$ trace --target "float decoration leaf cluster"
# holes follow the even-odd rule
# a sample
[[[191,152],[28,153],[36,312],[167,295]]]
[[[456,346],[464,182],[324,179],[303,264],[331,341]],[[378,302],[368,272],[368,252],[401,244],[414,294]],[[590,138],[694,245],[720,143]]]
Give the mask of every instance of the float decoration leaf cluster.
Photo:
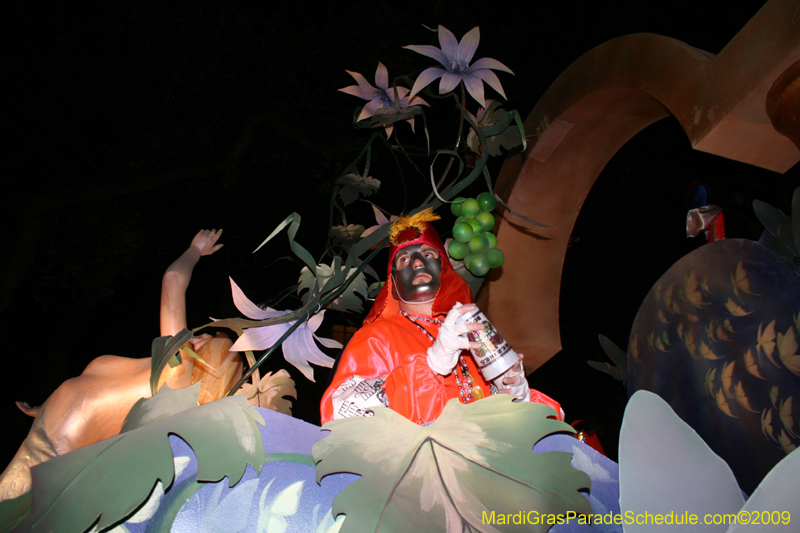
[[[129,516],[146,500],[159,479],[164,487],[171,486],[175,474],[172,450],[168,438],[170,434],[178,435],[192,447],[198,459],[197,479],[201,481],[219,481],[228,476],[230,487],[240,480],[248,464],[260,471],[264,461],[263,444],[257,424],[264,425],[264,419],[241,397],[225,398],[196,407],[199,383],[191,387],[175,392],[164,386],[153,398],[140,400],[131,411],[123,431],[120,435],[77,450],[32,467],[33,497],[31,510],[19,527],[26,531],[59,531],[65,533],[81,533],[95,524],[97,530],[101,530]],[[190,397],[195,398],[194,407],[187,409]],[[171,411],[186,409],[170,416]]]
[[[573,431],[567,424],[548,417],[555,415],[551,408],[537,403],[514,403],[509,395],[495,395],[469,405],[451,399],[438,420],[426,426],[417,425],[389,409],[376,408],[374,417],[337,420],[324,425],[332,433],[315,444],[313,454],[317,467],[317,480],[335,472],[351,472],[363,476],[343,490],[334,500],[333,515],[346,514],[341,532],[438,531],[482,531],[482,513],[515,513],[522,509],[535,509],[542,513],[591,513],[590,503],[579,491],[589,488],[590,477],[570,466],[571,454],[563,452],[532,453],[533,445],[548,434]]]

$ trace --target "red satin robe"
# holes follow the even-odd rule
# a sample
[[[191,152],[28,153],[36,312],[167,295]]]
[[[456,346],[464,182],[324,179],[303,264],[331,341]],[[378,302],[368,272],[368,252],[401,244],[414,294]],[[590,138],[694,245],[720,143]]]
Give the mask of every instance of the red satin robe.
[[[403,315],[398,313],[369,323],[356,332],[342,354],[337,371],[321,402],[321,418],[323,423],[334,419],[333,407],[331,399],[337,389],[354,374],[366,379],[387,376],[384,386],[390,408],[412,421],[422,424],[435,420],[441,413],[446,403],[453,398],[461,398],[454,371],[445,377],[432,371],[427,362],[427,350],[432,344],[430,339]],[[484,380],[470,354],[465,352],[465,359],[474,383],[482,389],[485,397],[490,395],[489,383]],[[532,389],[532,400],[552,407],[560,417],[560,405],[549,397]],[[435,338],[438,334],[438,325],[419,321]]]

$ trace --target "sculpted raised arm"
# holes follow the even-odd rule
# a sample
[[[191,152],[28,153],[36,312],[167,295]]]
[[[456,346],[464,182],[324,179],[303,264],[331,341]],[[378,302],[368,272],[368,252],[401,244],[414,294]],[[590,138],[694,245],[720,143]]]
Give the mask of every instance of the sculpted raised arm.
[[[194,267],[202,256],[211,255],[220,249],[224,245],[216,243],[223,231],[219,230],[201,230],[193,239],[188,249],[166,269],[162,281],[160,312],[160,336],[174,335],[187,327],[185,294],[189,284]],[[194,359],[184,354],[182,358],[182,364],[174,368],[167,367],[161,375],[159,386],[166,381],[172,390],[190,385]]]

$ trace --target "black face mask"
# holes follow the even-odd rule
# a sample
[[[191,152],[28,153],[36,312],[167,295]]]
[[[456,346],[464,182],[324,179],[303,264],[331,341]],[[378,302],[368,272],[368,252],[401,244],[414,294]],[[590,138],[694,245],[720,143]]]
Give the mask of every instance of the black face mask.
[[[398,255],[408,253],[408,263],[401,269],[397,269],[397,256],[392,266],[392,274],[395,288],[400,299],[408,303],[421,303],[433,300],[441,284],[441,257],[426,257],[421,249],[422,245],[414,245],[404,248]],[[422,284],[414,285],[413,280],[419,275],[425,273],[431,277],[430,281]]]

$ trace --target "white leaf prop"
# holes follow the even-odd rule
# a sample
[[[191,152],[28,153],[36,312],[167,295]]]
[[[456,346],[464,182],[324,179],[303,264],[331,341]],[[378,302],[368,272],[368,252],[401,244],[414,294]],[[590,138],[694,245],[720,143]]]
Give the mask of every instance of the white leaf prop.
[[[784,533],[795,531],[796,527],[791,522],[795,516],[800,516],[800,500],[797,496],[797,481],[800,476],[800,453],[796,450],[783,458],[777,465],[776,464],[758,486],[742,509],[741,517],[746,513],[749,518],[758,515],[759,519],[769,513],[771,523],[766,527],[763,521],[759,520],[760,524],[735,524],[728,529],[728,533],[740,533],[759,532],[765,530]],[[774,519],[780,515],[779,525]]]
[[[725,461],[715,454],[695,431],[678,417],[665,401],[651,392],[640,390],[631,397],[626,408],[620,435],[620,507],[623,514],[627,511],[640,514],[683,516],[684,512],[702,517],[707,513],[737,514],[745,502],[732,472]],[[653,524],[624,524],[624,533],[653,532]],[[686,531],[686,525],[658,525],[659,531]],[[696,524],[694,531],[720,531],[718,525]]]

